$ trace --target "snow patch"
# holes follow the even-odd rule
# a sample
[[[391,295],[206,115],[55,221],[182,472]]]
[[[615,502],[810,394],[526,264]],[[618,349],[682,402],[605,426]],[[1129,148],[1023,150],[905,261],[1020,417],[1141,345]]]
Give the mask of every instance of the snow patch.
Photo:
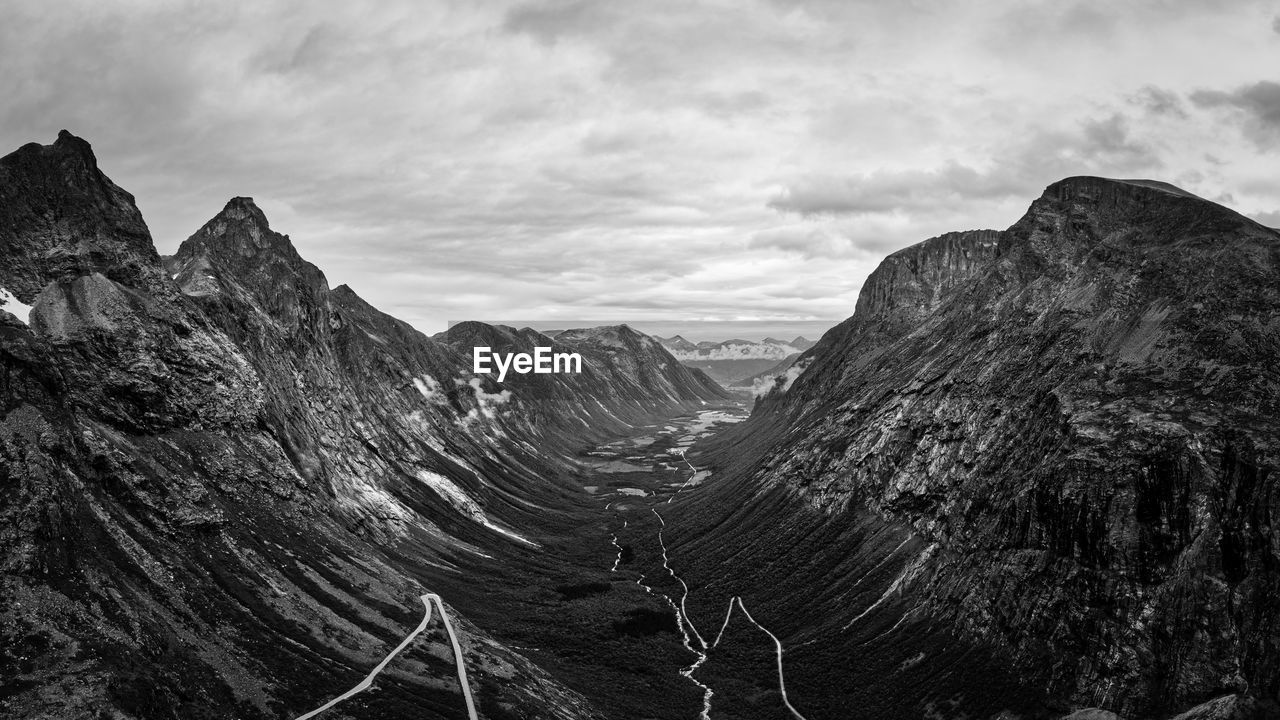
[[[497,414],[497,408],[510,400],[512,395],[510,391],[505,389],[497,393],[488,393],[483,390],[483,381],[479,378],[473,378],[465,383],[461,380],[455,379],[455,385],[469,385],[473,389],[475,398],[477,402],[477,407],[469,412],[466,417],[468,421],[476,419],[480,416],[493,420]]]
[[[362,478],[356,478],[351,487],[349,495],[339,500],[348,507],[357,511],[371,511],[376,515],[384,519],[405,522],[411,521],[412,513],[400,501],[381,488],[375,486]]]
[[[16,317],[24,324],[29,325],[29,318],[32,306],[22,303],[9,291],[5,287],[0,287],[0,308]]]
[[[447,403],[447,397],[441,386],[434,378],[429,375],[424,374],[421,378],[414,377],[412,381],[415,387],[430,404],[443,404]]]
[[[419,480],[425,483],[441,497],[461,513],[478,522],[483,522],[485,516],[480,506],[463,490],[452,481],[440,474],[425,470],[419,470],[416,474]]]
[[[461,514],[489,529],[531,546],[538,547],[536,543],[512,531],[497,525],[488,519],[483,510],[464,490],[447,478],[435,472],[420,469],[415,475],[450,504]]]

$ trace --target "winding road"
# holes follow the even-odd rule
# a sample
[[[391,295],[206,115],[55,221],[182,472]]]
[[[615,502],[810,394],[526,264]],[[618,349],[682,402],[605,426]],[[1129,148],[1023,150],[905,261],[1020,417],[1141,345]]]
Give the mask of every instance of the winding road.
[[[429,624],[432,613],[432,601],[438,608],[442,623],[449,637],[453,651],[460,684],[466,704],[469,720],[479,720],[467,677],[460,645],[440,596],[434,593],[428,593],[420,596],[425,608],[424,617],[417,627],[395,648],[359,683],[349,690],[318,708],[296,718],[296,720],[307,720],[320,714],[336,705],[369,688],[375,679],[395,657],[409,645]]]
[[[685,647],[695,653],[699,658],[690,666],[680,673],[704,691],[703,708],[698,720],[710,720],[711,702],[714,693],[712,689],[695,678],[694,674],[699,667],[708,660],[710,651],[718,646],[731,619],[735,603],[749,621],[768,636],[775,645],[779,691],[783,702],[790,713],[798,720],[807,720],[791,703],[787,695],[783,665],[784,647],[779,638],[754,619],[739,596],[732,597],[722,625],[714,641],[709,645],[694,625],[687,612],[686,603],[690,591],[688,585],[671,567],[663,534],[666,527],[665,520],[655,507],[650,509],[660,522],[657,538],[662,552],[663,566],[674,580],[679,582],[683,590],[683,594],[678,605],[669,598],[664,597],[677,614]],[[689,462],[683,450],[679,450],[680,459],[690,468],[691,476],[665,501],[668,505],[699,473],[698,469]],[[694,648],[687,627],[697,641],[698,647]],[[638,581],[647,591],[652,592],[651,588]]]
[[[686,610],[686,601],[689,591],[687,584],[670,566],[662,531],[665,527],[665,522],[660,514],[653,510],[660,522],[658,538],[662,551],[663,565],[670,575],[682,585],[684,593],[678,606],[668,598],[668,602],[677,613],[686,647],[697,654],[699,658],[689,667],[680,673],[704,690],[704,707],[699,716],[700,720],[710,720],[711,700],[714,694],[711,688],[694,678],[693,674],[709,657],[709,652],[718,646],[729,624],[735,603],[747,620],[768,636],[775,645],[779,691],[783,702],[786,707],[797,720],[807,720],[791,703],[786,692],[783,664],[784,647],[779,638],[754,619],[739,596],[732,597],[720,630],[712,643],[708,644],[695,627]],[[700,649],[691,647],[688,634],[683,630],[686,624],[698,641]]]

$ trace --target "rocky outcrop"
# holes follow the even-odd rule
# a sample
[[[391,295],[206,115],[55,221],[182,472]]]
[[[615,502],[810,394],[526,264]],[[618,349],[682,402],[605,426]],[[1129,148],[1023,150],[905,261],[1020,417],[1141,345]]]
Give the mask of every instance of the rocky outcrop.
[[[130,195],[111,182],[99,169],[88,143],[64,130],[53,144],[47,146],[31,143],[0,159],[0,283],[27,304],[52,280],[69,280],[96,272],[128,287],[155,289],[161,276],[157,255],[147,228]]]
[[[937,309],[948,293],[987,265],[996,255],[1002,233],[991,229],[943,234],[889,255],[865,281],[854,314],[861,320],[895,318],[912,324]]]
[[[1050,186],[1010,230],[938,237],[890,257],[865,286],[855,314],[798,361],[803,373],[759,402],[753,415],[702,458],[735,478],[736,498],[706,496],[687,512],[713,516],[715,503],[741,505],[743,492],[790,507],[782,523],[862,523],[868,514],[917,540],[847,570],[855,579],[871,568],[895,568],[878,593],[849,607],[820,596],[790,612],[821,617],[827,611],[858,622],[831,628],[829,647],[864,653],[941,623],[960,628],[960,641],[990,655],[1026,688],[1048,688],[1040,712],[1092,705],[1128,718],[1166,717],[1222,694],[1236,691],[1271,709],[1280,693],[1276,592],[1280,590],[1280,538],[1274,531],[1280,386],[1273,369],[1280,350],[1280,234],[1161,182],[1070,178]],[[970,687],[953,712],[971,712],[992,695]],[[855,636],[861,626],[887,614],[883,633]],[[945,673],[928,650],[913,665]],[[688,538],[686,550],[736,540]],[[736,566],[748,574],[758,561],[739,551]],[[922,691],[902,704],[941,702]],[[853,595],[852,580],[828,579]]]

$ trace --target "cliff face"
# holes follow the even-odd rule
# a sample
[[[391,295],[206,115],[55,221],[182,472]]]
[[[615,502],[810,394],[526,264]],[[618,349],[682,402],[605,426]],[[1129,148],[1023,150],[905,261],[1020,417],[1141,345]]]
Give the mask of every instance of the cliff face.
[[[1001,233],[990,229],[945,234],[896,252],[887,257],[867,279],[856,305],[855,317],[864,320],[894,317],[906,322],[915,322],[936,309],[951,290],[970,278],[996,256]]]
[[[5,157],[0,169],[0,268],[5,286],[24,302],[31,303],[37,293],[52,279],[72,279],[99,271],[109,279],[130,287],[154,287],[161,274],[148,230],[130,195],[119,188],[98,170],[96,160],[87,142],[63,131],[52,145],[28,144]]]
[[[1234,691],[1273,702],[1280,693],[1280,647],[1277,643],[1280,537],[1275,533],[1280,385],[1274,369],[1280,343],[1280,234],[1221,207],[1158,182],[1071,178],[1050,186],[1021,220],[1005,232],[942,236],[891,256],[867,283],[854,315],[798,361],[799,376],[761,400],[752,416],[704,456],[760,502],[787,502],[794,522],[854,525],[870,515],[913,538],[900,549],[867,558],[862,567],[900,567],[872,615],[859,615],[871,601],[817,599],[811,608],[860,620],[825,640],[835,648],[882,611],[897,621],[870,645],[944,622],[959,627],[962,641],[990,652],[1025,682],[1049,688],[1043,709],[1100,706],[1134,719],[1165,715]]]
[[[52,146],[29,145],[0,160],[0,284],[33,306],[29,326],[0,313],[0,403],[0,714],[27,717],[287,717],[310,710],[360,680],[421,619],[421,593],[439,592],[452,609],[476,701],[491,718],[520,706],[543,717],[600,717],[591,703],[466,619],[472,612],[491,617],[501,612],[486,584],[533,564],[556,567],[542,552],[543,533],[568,525],[582,492],[569,493],[570,456],[583,437],[534,428],[538,398],[470,374],[470,357],[372,308],[347,287],[332,288],[247,198],[235,198],[162,265],[132,199],[101,174],[86,142],[64,133]],[[457,717],[463,706],[448,640],[437,620],[384,674],[379,691],[362,697],[352,711],[371,717]],[[701,408],[704,399],[675,375],[662,376],[677,396],[662,399],[662,408]],[[633,402],[650,375],[628,384],[626,407],[602,400],[613,416],[659,411]]]

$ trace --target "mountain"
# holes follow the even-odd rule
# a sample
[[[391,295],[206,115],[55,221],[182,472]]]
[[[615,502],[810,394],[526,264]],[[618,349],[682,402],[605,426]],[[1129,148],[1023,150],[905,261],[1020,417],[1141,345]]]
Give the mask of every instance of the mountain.
[[[31,311],[28,319],[0,312],[3,418],[0,422],[0,716],[25,718],[296,717],[357,684],[404,639],[407,645],[368,691],[346,702],[342,710],[360,717],[460,717],[473,702],[482,717],[603,718],[616,702],[659,706],[684,691],[679,642],[667,634],[646,641],[653,655],[632,661],[634,667],[662,666],[648,685],[619,691],[591,680],[609,672],[583,653],[527,657],[510,640],[558,629],[564,608],[540,600],[575,570],[573,552],[586,532],[598,535],[575,455],[615,424],[704,408],[724,393],[699,373],[681,367],[651,340],[624,327],[581,332],[574,339],[588,370],[558,389],[537,375],[502,382],[472,373],[465,333],[506,338],[510,329],[471,326],[439,342],[376,310],[345,285],[333,288],[249,198],[234,198],[168,258],[160,259],[133,198],[104,176],[88,143],[64,131],[51,146],[27,145],[0,160],[0,286]],[[664,605],[652,598],[642,610],[657,613]],[[511,343],[543,342],[526,334]]]
[[[771,338],[760,341],[733,339],[722,341],[703,341],[695,344],[677,335],[670,339],[656,338],[672,355],[686,366],[704,371],[712,378],[723,385],[738,385],[742,379],[772,368],[787,357],[797,354],[813,345],[802,337],[797,337],[795,344]]]
[[[604,437],[630,426],[655,421],[687,408],[691,399],[703,405],[727,400],[730,395],[702,372],[682,365],[655,340],[624,325],[558,331],[554,339],[529,328],[520,329],[463,321],[433,338],[467,357],[475,346],[485,346],[502,353],[532,353],[535,347],[550,347],[552,352],[581,354],[583,373],[562,375],[510,374],[504,385],[524,401],[534,433],[552,425],[578,437]]]
[[[676,353],[676,352],[685,353],[696,352],[698,345],[686,339],[679,335],[676,335],[670,338],[663,338],[657,335],[655,339],[671,352]]]
[[[796,360],[797,374],[761,397],[747,421],[699,446],[689,457],[718,479],[668,513],[668,549],[691,588],[688,612],[699,627],[716,626],[734,595],[786,645],[787,687],[807,717],[1058,717],[1093,707],[1075,718],[1276,717],[1280,714],[1280,604],[1280,553],[1276,532],[1280,390],[1280,233],[1162,182],[1076,177],[1051,184],[1009,230],[948,233],[893,254],[866,280],[853,315]],[[744,717],[764,716],[745,691],[717,699]],[[707,672],[750,666],[748,657],[711,657]]]
[[[767,362],[772,369],[747,420],[713,381],[658,342],[622,324],[554,333],[466,322],[430,338],[326,279],[247,197],[234,198],[167,258],[158,256],[133,198],[103,175],[88,143],[64,131],[51,146],[27,145],[0,160],[0,715],[18,718],[300,717],[336,701],[335,718],[477,718],[731,718],[1253,720],[1280,716],[1280,548],[1275,531],[1280,397],[1280,233],[1162,182],[1078,177],[1051,184],[1012,228],[943,234],[889,256],[865,283],[853,315],[814,344],[732,341],[676,350]],[[513,354],[544,347],[582,357],[582,373],[487,375],[472,371],[475,346]]]

